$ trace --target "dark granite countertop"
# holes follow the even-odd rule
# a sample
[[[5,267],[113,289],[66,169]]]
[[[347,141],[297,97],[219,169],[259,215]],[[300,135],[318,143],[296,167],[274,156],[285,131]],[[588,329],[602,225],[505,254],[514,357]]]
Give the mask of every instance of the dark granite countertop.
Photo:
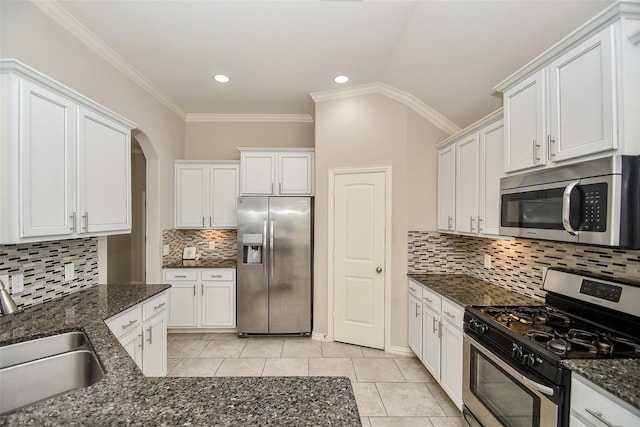
[[[634,407],[640,410],[640,359],[601,359],[597,360],[581,359],[569,359],[561,362],[571,370]]]
[[[133,361],[107,327],[104,320],[169,288],[169,285],[99,285],[62,298],[35,306],[17,314],[0,317],[0,345],[72,330],[80,330],[86,333],[104,369],[105,377],[92,386],[22,408],[8,415],[0,416],[0,426],[30,425],[49,426],[64,425],[156,425],[163,426],[186,425],[348,425],[360,426],[360,420],[350,381],[344,377],[271,377],[249,378],[152,378],[144,377]]]
[[[214,258],[201,258],[197,260],[190,260],[174,259],[163,262],[163,268],[236,268],[237,264],[237,259],[235,258],[226,259]]]
[[[456,303],[462,306],[478,305],[485,306],[512,305],[539,305],[544,303],[542,301],[520,294],[505,288],[467,275],[457,274],[409,274],[408,276],[419,283],[429,288]]]

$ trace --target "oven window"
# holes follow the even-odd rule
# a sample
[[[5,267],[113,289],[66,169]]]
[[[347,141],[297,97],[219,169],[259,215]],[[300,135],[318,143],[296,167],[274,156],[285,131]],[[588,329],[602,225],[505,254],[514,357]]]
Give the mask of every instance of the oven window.
[[[507,194],[502,195],[502,203],[501,226],[506,227],[528,228],[545,229],[553,229],[562,230],[562,205],[564,188],[556,188],[552,189],[532,191],[519,193]]]
[[[471,364],[470,387],[472,392],[504,427],[540,427],[540,400],[511,376],[507,374],[481,353],[471,347]]]

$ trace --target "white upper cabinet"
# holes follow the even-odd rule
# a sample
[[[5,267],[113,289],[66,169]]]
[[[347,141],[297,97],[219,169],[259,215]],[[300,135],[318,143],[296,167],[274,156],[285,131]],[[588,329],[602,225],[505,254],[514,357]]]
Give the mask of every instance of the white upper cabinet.
[[[640,155],[640,121],[637,117],[640,106],[638,91],[640,87],[640,3],[623,1],[615,3],[540,55],[495,87],[495,91],[504,93],[505,147],[504,172],[514,172],[530,168],[553,167],[610,155]]]
[[[269,149],[239,148],[241,155],[241,195],[256,195],[313,196],[314,190],[314,154],[313,149]]]
[[[438,230],[479,235],[497,235],[499,231],[500,211],[500,178],[502,178],[504,133],[502,115],[502,110],[498,110],[438,144]]]
[[[76,238],[90,236],[129,233],[131,229],[131,197],[130,132],[134,124],[77,93],[15,60],[0,60],[0,80],[2,96],[0,100],[0,116],[2,132],[0,136],[0,172],[2,185],[0,189],[0,243],[5,244]]]
[[[479,145],[477,133],[473,133],[457,143],[456,174],[456,189],[455,194],[456,216],[456,231],[471,233],[478,233],[477,223],[479,192],[478,184],[479,162]]]
[[[210,228],[237,228],[237,200],[239,193],[239,162],[211,162],[207,163],[187,161],[175,161],[175,228],[197,229]]]
[[[131,148],[130,131],[112,120],[84,108],[79,108],[79,133],[78,156],[79,160],[78,187],[78,203],[80,219],[80,233],[91,233],[115,231],[131,232],[131,193],[130,170]]]
[[[456,225],[455,211],[456,187],[455,183],[456,159],[456,144],[438,150],[438,196],[437,200],[438,206],[438,210],[437,221],[439,230],[450,231],[454,230]]]
[[[19,99],[20,109],[22,141],[19,157],[19,178],[22,183],[22,190],[19,195],[20,215],[22,219],[19,237],[60,236],[74,234],[73,214],[75,206],[74,154],[76,135],[74,131],[76,114],[75,105],[69,100],[55,93],[24,79],[20,85],[20,95]]]
[[[614,87],[613,28],[609,27],[579,45],[554,61],[549,66],[549,131],[547,151],[549,161],[561,161],[617,148],[614,130]]]
[[[526,79],[511,89],[504,93],[505,137],[506,135],[504,171],[509,172],[516,171],[542,165],[545,163],[542,151],[542,145],[545,137],[544,82],[544,73],[540,71]]]
[[[478,182],[479,192],[478,221],[478,232],[482,234],[498,235],[500,223],[500,179],[505,175],[502,171],[503,163],[504,130],[503,123],[503,119],[498,121],[483,128],[479,132],[479,178]]]

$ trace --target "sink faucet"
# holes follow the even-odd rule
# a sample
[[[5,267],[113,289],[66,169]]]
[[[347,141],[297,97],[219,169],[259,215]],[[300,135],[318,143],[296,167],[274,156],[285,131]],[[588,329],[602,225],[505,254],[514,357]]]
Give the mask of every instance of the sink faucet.
[[[0,281],[0,315],[11,314],[20,311],[17,306],[15,302],[9,293],[5,288],[5,285],[1,279]]]

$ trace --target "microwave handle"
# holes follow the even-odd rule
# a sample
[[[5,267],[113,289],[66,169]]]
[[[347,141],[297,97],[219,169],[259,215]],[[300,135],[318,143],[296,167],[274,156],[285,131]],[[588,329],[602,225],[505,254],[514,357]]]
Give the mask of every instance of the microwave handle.
[[[578,231],[573,229],[570,222],[571,193],[576,186],[580,184],[580,181],[573,181],[565,187],[563,194],[562,211],[562,221],[564,229],[570,234],[574,236],[578,235]]]

